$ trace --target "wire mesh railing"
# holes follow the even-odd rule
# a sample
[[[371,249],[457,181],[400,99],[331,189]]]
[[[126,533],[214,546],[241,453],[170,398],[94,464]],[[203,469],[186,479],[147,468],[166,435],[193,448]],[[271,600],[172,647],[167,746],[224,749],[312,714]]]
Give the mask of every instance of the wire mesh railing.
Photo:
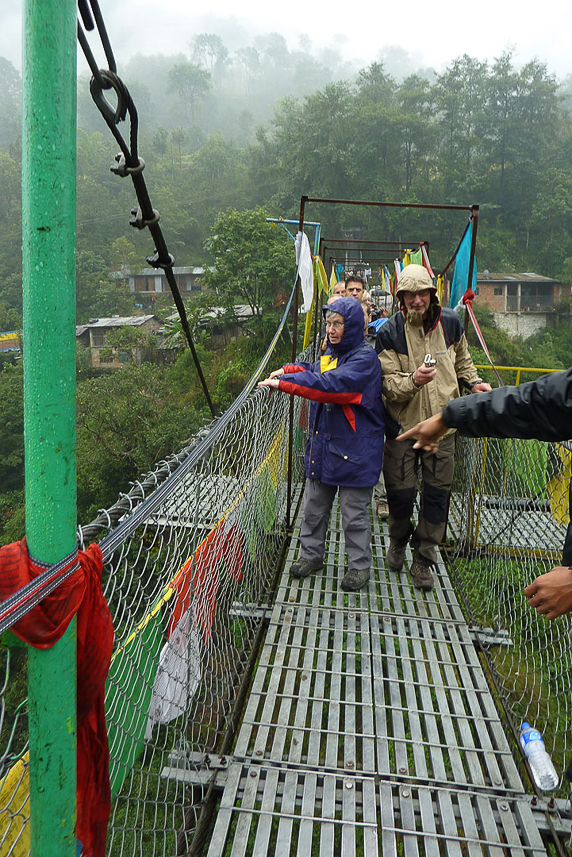
[[[201,833],[202,811],[210,795],[214,760],[229,753],[258,639],[287,536],[289,397],[256,391],[251,383],[230,415],[214,422],[186,449],[156,469],[81,532],[86,541],[98,536],[105,557],[104,589],[114,620],[115,646],[106,695],[113,804],[106,852],[114,857],[186,854]],[[521,590],[539,574],[559,563],[567,520],[567,492],[572,454],[567,445],[532,441],[458,438],[455,481],[449,518],[454,573],[473,625],[492,630],[486,654],[497,688],[515,728],[524,718],[539,727],[561,775],[570,756],[571,688],[570,617],[549,622],[529,608]],[[29,808],[25,648],[2,647],[0,696],[0,854],[23,857],[29,853]],[[295,398],[293,484],[303,480],[304,408]]]
[[[568,519],[568,491],[572,454],[568,444],[516,439],[473,439],[457,437],[455,477],[449,519],[454,574],[472,623],[482,629],[490,629],[490,645],[486,646],[487,634],[482,635],[487,660],[513,729],[518,731],[523,720],[532,723],[543,733],[547,748],[561,777],[560,794],[568,793],[569,787],[563,775],[570,760],[572,708],[572,654],[570,644],[572,619],[570,615],[549,621],[531,609],[522,590],[541,574],[560,564]]]
[[[105,694],[113,804],[109,826],[107,851],[108,855],[186,855],[208,787],[204,757],[222,752],[231,738],[237,709],[236,698],[245,679],[263,614],[260,608],[269,601],[286,534],[289,398],[250,391],[230,421],[216,421],[205,437],[192,447],[174,472],[145,499],[145,487],[157,481],[151,475],[120,500],[120,522],[113,527],[113,513],[101,513],[95,529],[111,528],[100,543],[105,557],[103,588],[113,616],[116,642]],[[3,647],[3,676],[0,700],[2,743],[0,747],[0,854],[29,854],[28,758],[27,753],[25,651]],[[303,438],[297,409],[294,416],[294,484],[301,479]],[[123,526],[127,534],[121,539],[112,538]],[[124,526],[135,517],[137,526]]]

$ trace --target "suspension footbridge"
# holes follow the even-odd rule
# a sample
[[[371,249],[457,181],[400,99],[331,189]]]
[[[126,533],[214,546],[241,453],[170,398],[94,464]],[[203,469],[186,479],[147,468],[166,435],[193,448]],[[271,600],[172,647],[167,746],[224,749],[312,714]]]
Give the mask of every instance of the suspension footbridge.
[[[434,591],[417,592],[406,567],[397,575],[386,568],[387,533],[373,516],[374,573],[364,590],[343,593],[344,546],[337,505],[333,511],[324,570],[304,580],[293,580],[288,571],[298,552],[298,518],[294,515],[301,486],[304,412],[294,411],[292,473],[288,480],[288,398],[250,391],[227,417],[143,481],[81,534],[86,541],[97,535],[105,558],[103,581],[115,628],[114,652],[106,692],[112,802],[107,841],[108,855],[373,854],[539,855],[565,852],[571,831],[565,777],[553,798],[536,793],[514,738],[521,718],[535,722],[543,731],[559,773],[565,770],[570,750],[570,666],[568,618],[549,624],[523,604],[522,585],[554,563],[565,529],[550,510],[559,460],[548,443],[501,440],[494,458],[483,440],[459,439],[448,545],[441,554]],[[5,661],[0,842],[3,855],[29,853],[28,759],[25,698],[14,698],[21,650],[8,648]],[[522,486],[534,482],[544,487],[534,509],[522,512]]]

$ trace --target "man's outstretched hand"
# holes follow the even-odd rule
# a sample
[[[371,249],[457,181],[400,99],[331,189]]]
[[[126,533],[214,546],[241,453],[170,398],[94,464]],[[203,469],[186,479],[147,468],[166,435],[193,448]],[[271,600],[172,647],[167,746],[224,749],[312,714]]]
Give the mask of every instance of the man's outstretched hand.
[[[438,442],[446,433],[448,429],[443,420],[440,413],[419,423],[415,426],[397,437],[398,442],[408,439],[417,438],[414,449],[423,449],[431,453],[436,453]]]
[[[550,571],[541,575],[524,589],[524,594],[528,600],[528,604],[539,613],[545,615],[547,619],[551,620],[572,611],[572,569],[568,567],[555,567]]]

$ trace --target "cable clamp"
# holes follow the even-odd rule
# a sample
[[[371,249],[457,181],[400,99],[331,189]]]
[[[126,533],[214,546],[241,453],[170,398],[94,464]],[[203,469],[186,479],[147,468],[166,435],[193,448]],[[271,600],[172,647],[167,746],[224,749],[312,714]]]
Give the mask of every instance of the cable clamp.
[[[142,158],[138,158],[138,163],[134,166],[127,166],[125,155],[122,153],[118,153],[115,158],[117,165],[110,167],[110,171],[119,176],[124,177],[141,173],[145,167],[145,163]]]
[[[154,251],[156,252],[151,256],[147,257],[147,261],[151,267],[156,268],[160,268],[164,270],[173,266],[175,260],[173,254],[168,254],[168,260],[162,260],[159,255],[158,251]]]
[[[140,206],[136,209],[131,210],[132,217],[129,221],[130,225],[140,230],[158,223],[160,219],[160,215],[157,210],[153,209],[153,217],[149,219],[145,219]]]

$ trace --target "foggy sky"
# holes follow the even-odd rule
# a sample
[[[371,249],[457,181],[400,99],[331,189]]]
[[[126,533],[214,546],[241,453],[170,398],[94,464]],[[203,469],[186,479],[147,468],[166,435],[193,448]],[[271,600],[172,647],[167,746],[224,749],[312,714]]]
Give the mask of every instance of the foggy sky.
[[[549,71],[561,79],[572,73],[572,60],[569,43],[570,4],[560,0],[547,0],[533,7],[534,13],[527,16],[527,5],[510,0],[481,0],[481,4],[460,4],[454,0],[438,0],[432,4],[413,0],[408,5],[382,3],[372,4],[371,0],[355,0],[347,5],[318,0],[298,8],[280,1],[271,3],[266,0],[245,0],[239,5],[231,0],[210,0],[207,13],[187,0],[99,0],[119,67],[134,54],[189,54],[189,44],[194,35],[207,32],[219,34],[230,51],[251,43],[256,35],[279,32],[287,39],[290,50],[303,48],[318,57],[325,49],[360,68],[379,58],[387,46],[400,46],[414,57],[415,66],[433,68],[439,73],[455,58],[465,54],[481,60],[491,60],[513,47],[515,64],[520,65],[535,57],[546,63]],[[21,0],[0,0],[0,54],[21,69]],[[92,47],[101,65],[105,65],[96,37],[91,36]]]

